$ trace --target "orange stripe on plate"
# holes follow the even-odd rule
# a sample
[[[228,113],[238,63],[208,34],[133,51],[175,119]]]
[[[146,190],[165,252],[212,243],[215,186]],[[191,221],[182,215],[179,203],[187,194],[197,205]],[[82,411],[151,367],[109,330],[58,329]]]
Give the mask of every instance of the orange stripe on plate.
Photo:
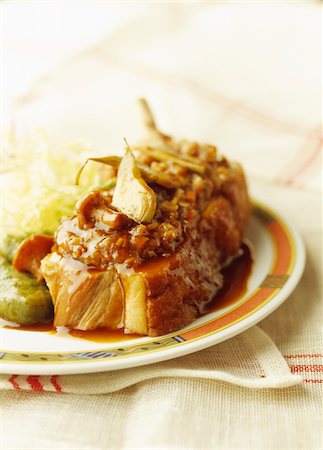
[[[233,323],[241,320],[252,311],[264,302],[276,289],[270,288],[262,288],[255,293],[249,300],[234,310],[223,316],[216,319],[211,322],[204,325],[200,327],[180,334],[180,336],[187,340],[194,339],[206,334],[213,332],[224,327]]]
[[[278,254],[278,258],[274,267],[271,274],[287,274],[291,262],[291,258],[292,252],[291,245],[287,235],[285,231],[282,227],[278,222],[272,222],[267,224],[268,228],[272,234],[276,244],[279,250],[277,253]]]

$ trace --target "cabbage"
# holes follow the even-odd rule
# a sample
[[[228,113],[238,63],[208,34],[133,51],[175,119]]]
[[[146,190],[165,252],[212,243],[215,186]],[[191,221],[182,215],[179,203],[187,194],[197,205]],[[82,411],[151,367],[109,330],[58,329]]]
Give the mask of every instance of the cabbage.
[[[87,167],[83,174],[80,187],[75,185],[75,176],[79,168],[92,153],[91,149],[88,145],[79,142],[71,145],[53,149],[43,133],[27,141],[10,143],[8,152],[8,146],[3,153],[7,155],[2,165],[0,178],[2,203],[0,209],[0,250],[9,235],[24,236],[34,233],[53,234],[57,228],[62,217],[72,215],[77,201],[92,187],[100,183],[100,173],[97,166],[93,163]]]

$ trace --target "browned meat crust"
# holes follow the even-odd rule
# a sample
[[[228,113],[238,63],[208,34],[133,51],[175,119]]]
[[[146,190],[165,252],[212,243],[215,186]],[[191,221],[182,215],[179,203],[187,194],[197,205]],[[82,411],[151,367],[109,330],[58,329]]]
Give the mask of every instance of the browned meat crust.
[[[230,186],[226,186],[225,195],[216,196],[207,206],[196,228],[196,233],[191,233],[195,237],[187,241],[179,251],[170,257],[166,263],[161,260],[159,264],[155,261],[149,268],[149,263],[140,268],[145,277],[147,289],[148,335],[155,336],[165,334],[179,329],[187,325],[200,315],[201,310],[206,302],[210,301],[216,292],[223,284],[220,269],[228,260],[236,255],[239,249],[249,215],[249,203],[243,174],[240,168],[236,167],[234,176],[230,181]]]
[[[53,297],[55,308],[55,325],[63,325],[85,330],[107,326],[114,328],[120,325],[119,318],[124,318],[123,325],[128,331],[157,336],[177,330],[187,325],[199,315],[202,308],[222,285],[221,267],[238,254],[250,213],[250,206],[244,174],[239,165],[229,163],[226,159],[217,157],[215,148],[211,146],[172,141],[172,145],[179,155],[183,155],[200,160],[205,170],[202,175],[173,163],[157,162],[148,154],[139,155],[138,159],[149,167],[177,176],[181,181],[181,187],[174,189],[153,185],[157,198],[157,210],[150,224],[138,224],[111,207],[111,192],[94,191],[78,205],[77,215],[64,221],[56,233],[53,253],[43,260],[43,273]],[[118,320],[101,319],[110,304],[107,295],[99,295],[102,303],[96,305],[101,314],[90,314],[94,299],[92,293],[84,295],[89,287],[98,295],[96,280],[100,280],[103,293],[102,277],[97,275],[111,270],[118,275],[124,287],[123,301],[112,299],[114,307],[118,303],[123,312],[113,314]],[[71,288],[75,274],[68,263],[76,260],[89,270],[77,284],[77,289]],[[133,274],[141,275],[132,286],[141,294],[140,298],[132,296],[129,281],[134,279]],[[67,288],[60,288],[63,279]]]

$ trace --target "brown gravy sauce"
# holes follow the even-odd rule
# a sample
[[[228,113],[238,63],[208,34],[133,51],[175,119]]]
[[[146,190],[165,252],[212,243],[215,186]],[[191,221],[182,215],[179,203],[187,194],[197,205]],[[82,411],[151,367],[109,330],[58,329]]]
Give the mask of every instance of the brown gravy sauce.
[[[253,260],[253,249],[251,243],[244,242],[241,247],[240,255],[231,262],[228,266],[221,270],[224,283],[221,289],[217,292],[213,298],[206,306],[203,315],[220,309],[229,306],[241,298],[247,292],[248,284],[248,280],[251,273]]]
[[[240,255],[236,258],[226,267],[221,272],[224,278],[224,282],[223,286],[206,306],[203,315],[231,305],[243,296],[247,291],[248,279],[251,273],[253,258],[251,244],[244,242],[241,247]],[[117,342],[124,341],[141,337],[140,335],[134,334],[124,334],[123,328],[116,330],[100,329],[91,331],[71,330],[67,333],[76,338],[83,339],[100,343],[109,342]],[[3,328],[28,331],[45,332],[52,334],[58,334],[52,323],[48,323],[31,325],[22,325],[18,327],[12,327],[7,325]]]

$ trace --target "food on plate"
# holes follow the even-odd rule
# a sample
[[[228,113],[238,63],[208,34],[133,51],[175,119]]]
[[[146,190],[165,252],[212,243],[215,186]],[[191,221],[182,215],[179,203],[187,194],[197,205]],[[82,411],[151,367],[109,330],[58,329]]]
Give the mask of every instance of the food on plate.
[[[138,223],[147,222],[151,222],[155,214],[157,203],[156,195],[154,191],[145,181],[142,177],[134,156],[130,149],[128,147],[118,169],[118,173],[116,185],[113,195],[111,206],[115,208],[123,214]]]
[[[199,316],[223,284],[221,269],[238,256],[250,213],[250,206],[245,178],[241,166],[220,156],[214,146],[186,141],[178,141],[158,131],[146,101],[141,100],[146,134],[137,145],[130,146],[127,142],[124,156],[88,157],[76,176],[77,183],[82,182],[88,164],[101,170],[100,186],[83,190],[72,214],[63,218],[54,233],[54,237],[35,235],[24,240],[18,248],[13,259],[15,269],[31,272],[41,287],[44,279],[52,299],[54,310],[54,325],[81,330],[92,330],[100,328],[116,329],[123,328],[125,332],[156,336],[175,331],[187,325]]]
[[[12,261],[12,265],[16,270],[28,272],[34,276],[40,282],[43,278],[40,268],[41,264],[41,260],[50,252],[53,245],[54,241],[53,237],[45,235],[32,235],[22,241],[16,250]]]
[[[6,234],[3,238],[1,243],[0,252],[0,253],[7,261],[12,262],[12,261],[19,246],[24,239],[26,237],[11,235],[13,234]]]
[[[0,293],[1,297],[0,306],[0,317],[8,321],[23,324],[30,324],[42,322],[46,322],[52,319],[53,315],[53,306],[51,296],[48,290],[44,284],[39,282],[32,276],[27,273],[23,273],[16,270],[0,255]]]
[[[53,318],[53,303],[47,287],[39,273],[38,280],[27,273],[19,272],[12,267],[12,262],[15,257],[19,269],[29,270],[20,266],[23,261],[30,268],[36,268],[40,260],[46,253],[40,254],[38,247],[32,250],[33,254],[28,251],[23,256],[25,245],[21,247],[22,252],[19,256],[16,251],[25,239],[27,243],[35,235],[41,235],[42,242],[48,238],[52,244],[54,233],[60,223],[61,217],[73,214],[76,202],[82,195],[101,183],[101,172],[94,168],[89,167],[83,176],[81,186],[75,186],[73,182],[75,174],[83,160],[88,157],[91,152],[90,148],[86,143],[77,142],[65,147],[60,147],[52,150],[44,133],[39,132],[30,140],[9,137],[6,141],[2,140],[1,156],[2,154],[1,178],[2,194],[0,213],[0,317],[6,320],[22,324],[28,324],[40,322],[47,322]],[[37,264],[35,267],[35,256],[38,252]],[[50,243],[47,248],[47,254],[50,249]]]

